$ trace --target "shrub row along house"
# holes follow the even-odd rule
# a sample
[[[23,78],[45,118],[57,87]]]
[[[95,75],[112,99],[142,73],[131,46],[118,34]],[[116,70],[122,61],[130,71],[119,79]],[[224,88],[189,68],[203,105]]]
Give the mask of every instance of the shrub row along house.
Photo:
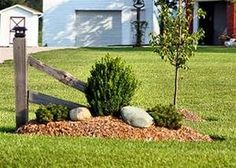
[[[136,21],[136,10],[133,5],[133,0],[55,0],[44,0],[43,5],[43,45],[48,46],[96,46],[119,45],[131,45],[136,42],[134,21]],[[197,31],[200,26],[205,30],[205,38],[199,43],[203,44],[212,45],[222,44],[219,37],[222,33],[226,33],[231,37],[236,37],[236,4],[225,0],[198,0],[195,2],[193,12],[195,16],[192,25],[193,31]],[[37,46],[38,36],[38,19],[42,14],[42,13],[20,5],[16,5],[0,11],[0,46],[10,46],[12,43],[13,33],[12,28],[17,25],[25,26],[28,30],[27,35],[28,46]],[[145,21],[147,24],[143,28],[143,35],[142,41],[145,45],[149,43],[149,34],[152,32],[159,33],[158,15],[158,11],[154,3],[155,0],[144,0],[145,6],[141,11],[141,21]],[[199,6],[208,13],[205,20],[198,20],[196,16]]]

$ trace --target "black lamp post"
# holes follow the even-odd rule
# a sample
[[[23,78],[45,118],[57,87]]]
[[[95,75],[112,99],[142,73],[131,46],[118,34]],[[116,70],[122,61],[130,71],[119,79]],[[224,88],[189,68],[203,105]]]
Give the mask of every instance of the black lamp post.
[[[15,26],[12,30],[16,31],[15,32],[15,37],[17,38],[21,38],[25,37],[25,32],[27,29],[25,27]]]
[[[145,5],[144,0],[133,0],[133,6],[137,9],[137,13],[136,28],[136,34],[137,32],[136,37],[136,45],[137,47],[141,47],[142,37],[141,23],[140,16],[141,10]]]

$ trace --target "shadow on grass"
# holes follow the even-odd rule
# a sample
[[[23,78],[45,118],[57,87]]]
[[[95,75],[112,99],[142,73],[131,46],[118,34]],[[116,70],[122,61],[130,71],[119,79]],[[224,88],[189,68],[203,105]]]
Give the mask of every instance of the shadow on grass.
[[[6,60],[1,64],[0,65],[3,67],[8,67],[13,66],[13,60]]]
[[[16,131],[14,127],[0,127],[0,133],[15,133]]]
[[[62,52],[67,51],[90,51],[107,52],[126,52],[130,53],[140,51],[146,52],[144,51],[153,52],[153,48],[149,46],[141,47],[140,48],[129,46],[111,46],[109,47],[89,47],[73,48],[57,49],[55,50],[54,51]],[[227,53],[235,53],[236,51],[236,47],[227,48],[223,46],[199,46],[197,50],[197,53],[220,53],[225,54],[227,50]],[[53,50],[52,50],[50,51],[43,51],[38,53],[44,53],[52,52]],[[32,55],[37,55],[37,53]]]
[[[207,117],[203,119],[210,122],[218,121],[219,119],[215,117]]]
[[[118,47],[114,46],[115,47],[89,47],[79,48],[81,49],[88,50],[101,51],[110,52],[108,51],[121,52],[132,52],[143,51],[147,51],[152,52],[153,50],[153,48],[149,46],[145,47],[138,48],[134,48],[131,46]],[[197,53],[220,53],[225,54],[227,50],[227,53],[235,53],[236,51],[236,47],[232,48],[227,48],[223,46],[199,46]]]
[[[221,135],[210,135],[210,138],[214,141],[225,141],[226,139],[226,137]]]
[[[197,52],[198,53],[220,53],[225,54],[227,50],[227,53],[235,53],[236,51],[236,47],[226,48],[228,47],[220,46],[199,46]]]
[[[90,50],[93,51],[91,50],[98,51],[103,51],[107,52],[107,51],[124,52],[122,51],[126,52],[130,52],[145,51],[152,51],[152,48],[150,47],[132,48],[134,47],[85,47],[80,49]]]

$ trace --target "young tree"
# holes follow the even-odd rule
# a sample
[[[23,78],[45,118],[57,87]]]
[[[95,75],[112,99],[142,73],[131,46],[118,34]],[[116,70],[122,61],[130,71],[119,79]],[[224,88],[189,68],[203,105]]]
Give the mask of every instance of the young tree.
[[[165,6],[169,6],[167,7],[172,10],[176,10],[177,8],[177,1],[179,0],[157,0],[156,2],[155,0],[155,5],[159,7],[160,7],[159,12],[163,11]],[[159,20],[160,30],[160,34],[163,34],[164,20],[162,17],[162,16],[161,14]]]
[[[175,12],[170,8],[168,4],[164,3],[160,3],[160,16],[163,28],[162,27],[162,32],[158,35],[153,34],[152,37],[151,44],[155,52],[159,54],[163,60],[168,61],[171,65],[175,67],[175,75],[173,103],[177,109],[178,86],[179,84],[179,71],[182,67],[185,69],[189,67],[185,64],[189,61],[190,57],[194,56],[194,52],[197,48],[198,40],[202,38],[204,34],[203,30],[201,28],[198,32],[191,33],[189,25],[189,21],[192,19],[192,15],[186,15],[186,6],[182,0],[178,0],[177,11]],[[199,11],[198,17],[203,16],[205,12]]]

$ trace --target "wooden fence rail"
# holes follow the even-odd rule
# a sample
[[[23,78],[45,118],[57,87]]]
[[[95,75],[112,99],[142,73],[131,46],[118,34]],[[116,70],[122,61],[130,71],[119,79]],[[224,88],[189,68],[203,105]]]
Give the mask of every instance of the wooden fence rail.
[[[86,83],[82,81],[77,79],[70,74],[70,73],[60,70],[58,70],[47,65],[40,61],[36,59],[31,56],[29,56],[28,59],[28,63],[33,67],[53,77],[59,81],[65,84],[78,90],[85,93]]]

